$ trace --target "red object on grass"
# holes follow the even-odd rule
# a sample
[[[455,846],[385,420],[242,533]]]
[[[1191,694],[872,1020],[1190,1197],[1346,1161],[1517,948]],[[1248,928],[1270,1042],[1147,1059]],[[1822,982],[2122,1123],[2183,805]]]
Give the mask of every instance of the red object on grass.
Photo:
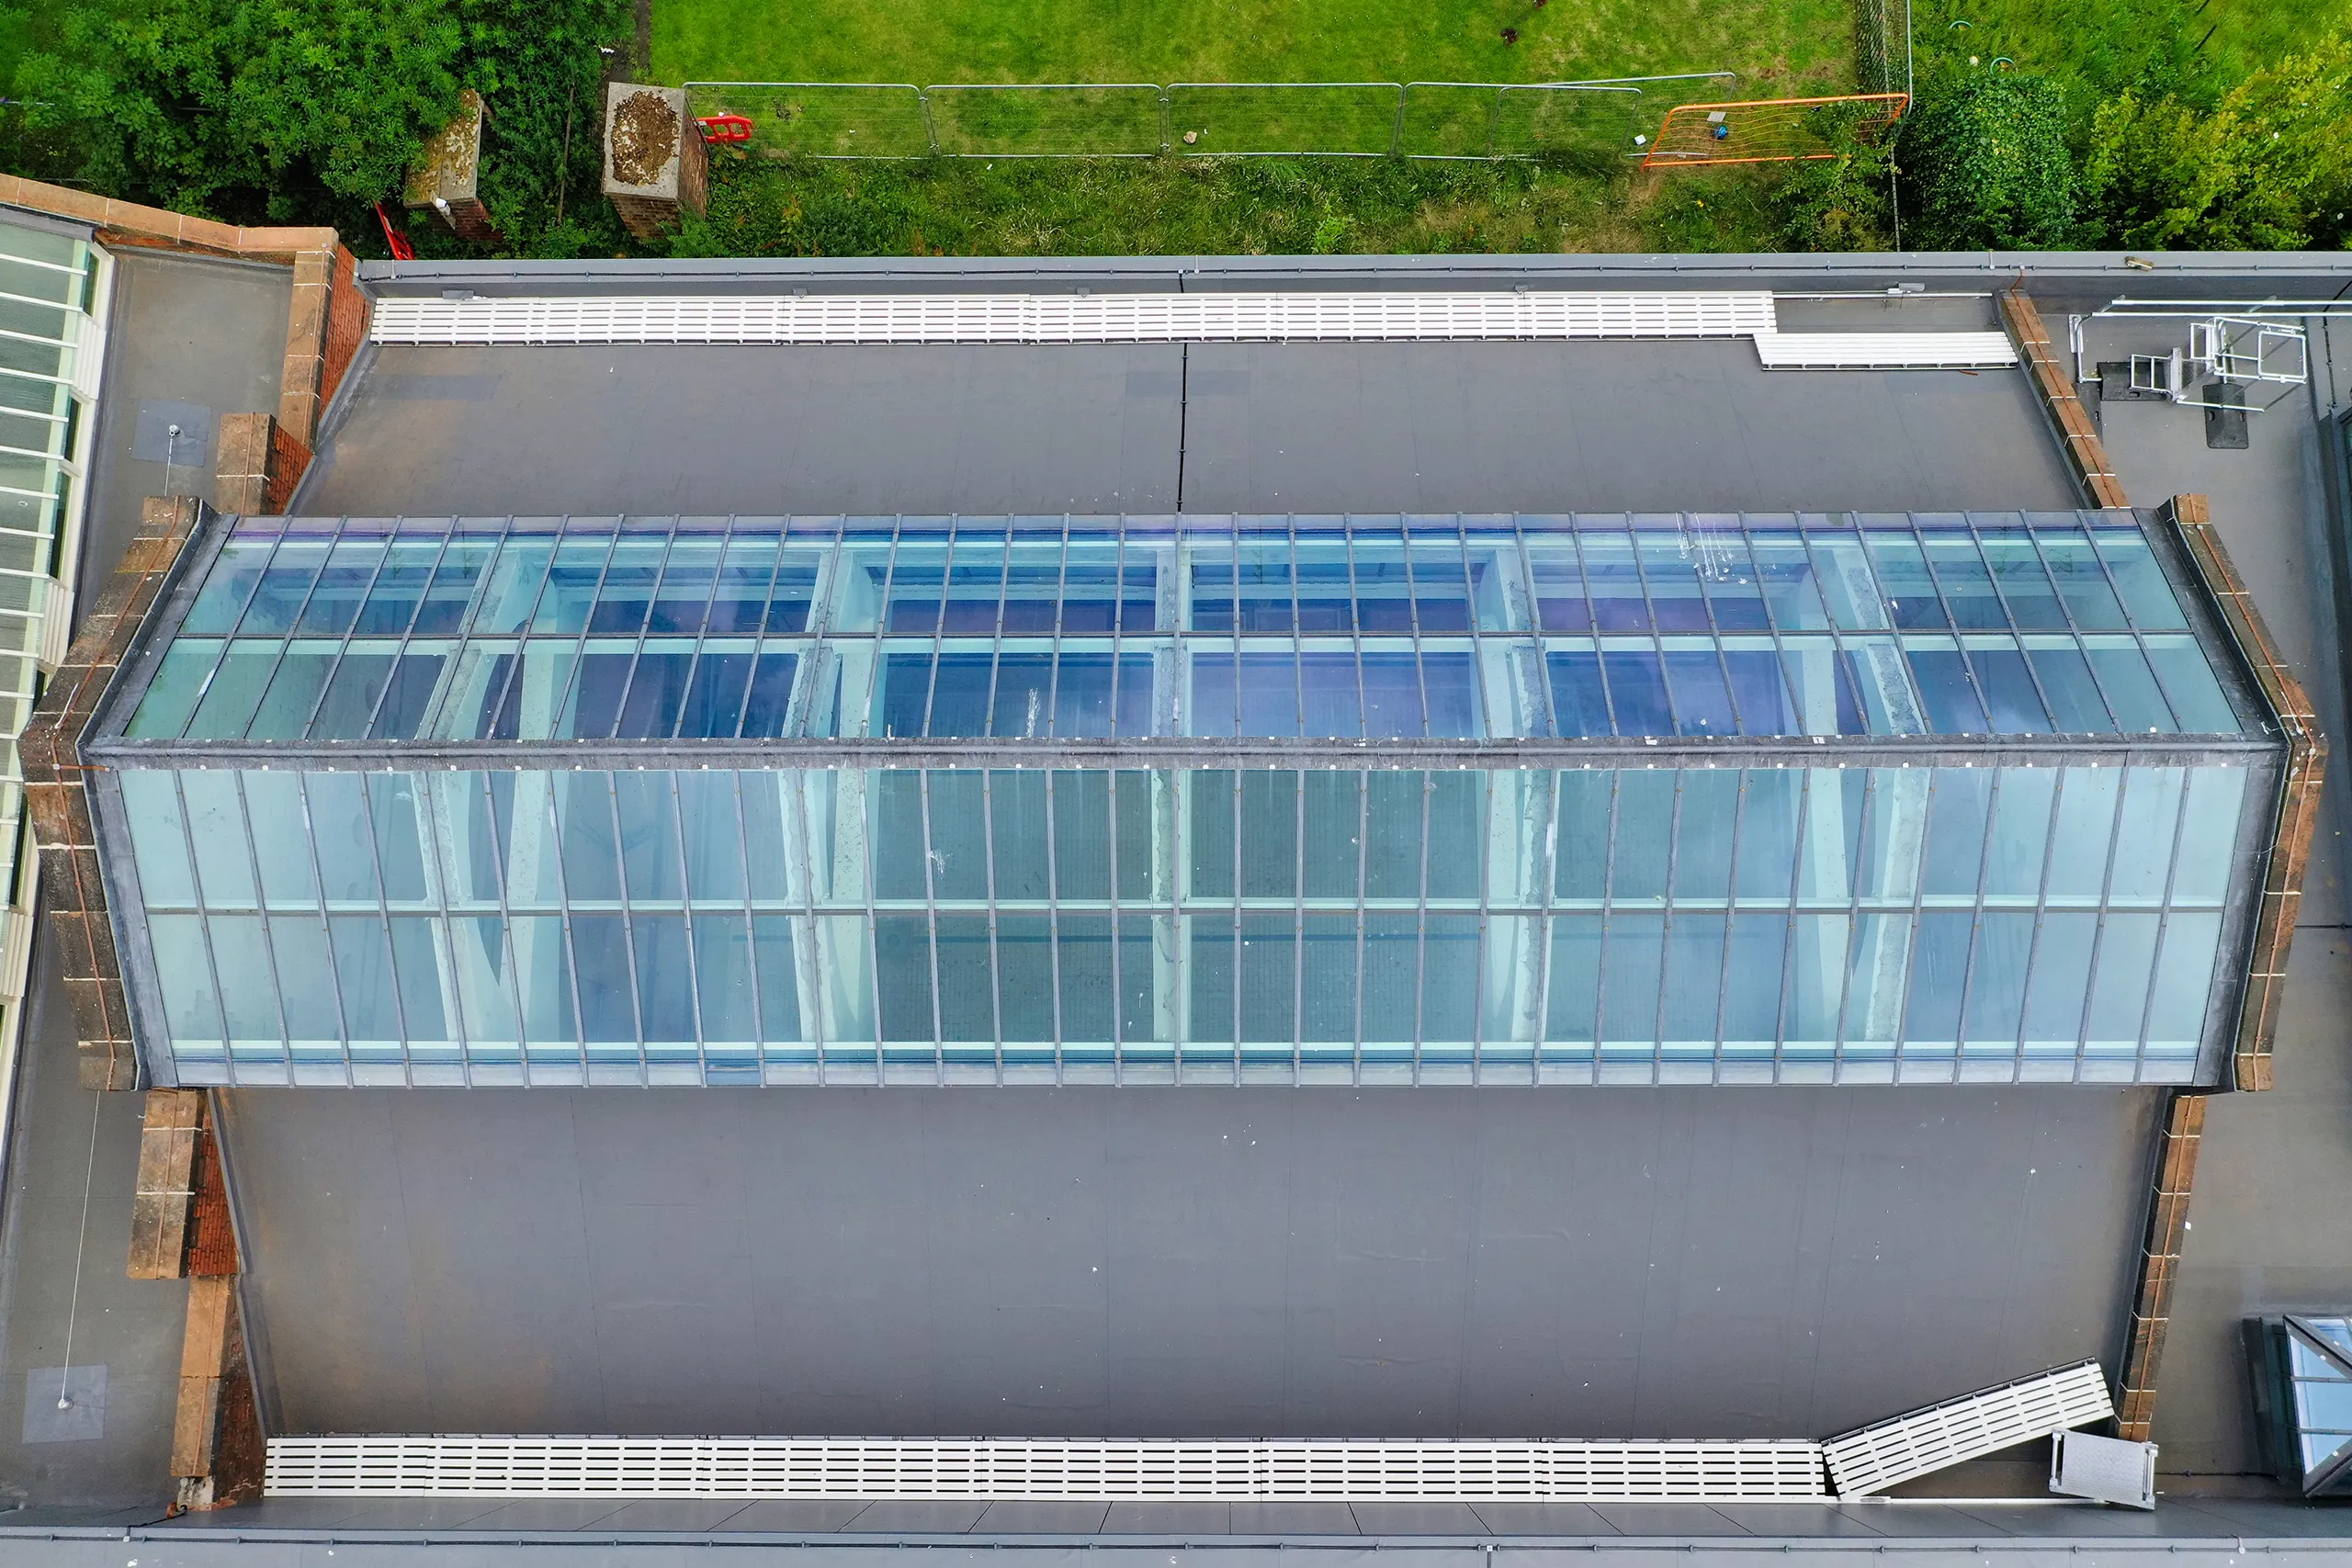
[[[746,142],[752,139],[754,124],[748,117],[729,114],[701,118],[699,123],[703,126],[707,141],[724,143]]]
[[[375,211],[387,242],[392,259],[399,261],[410,261],[414,259],[414,251],[405,235],[397,231],[386,212],[382,203],[375,203]]]

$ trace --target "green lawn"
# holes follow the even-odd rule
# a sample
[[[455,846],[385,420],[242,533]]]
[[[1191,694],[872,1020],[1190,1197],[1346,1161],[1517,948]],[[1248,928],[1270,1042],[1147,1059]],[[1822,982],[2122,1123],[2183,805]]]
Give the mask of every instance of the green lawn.
[[[652,0],[653,71],[658,79],[948,83],[1057,83],[1421,80],[1536,82],[1726,69],[1739,72],[1741,92],[1757,96],[1832,86],[1849,76],[1852,23],[1845,0],[1409,0],[1384,5],[1355,0],[903,0],[896,6],[875,0]],[[1506,26],[1520,31],[1515,46],[1501,41]]]

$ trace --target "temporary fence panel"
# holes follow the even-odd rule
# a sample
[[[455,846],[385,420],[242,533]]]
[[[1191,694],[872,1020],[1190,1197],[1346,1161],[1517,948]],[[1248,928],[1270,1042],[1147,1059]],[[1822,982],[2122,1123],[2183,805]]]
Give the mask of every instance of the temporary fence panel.
[[[739,114],[753,122],[750,150],[771,156],[790,155],[827,158],[922,158],[935,151],[924,90],[913,85],[813,83],[700,83],[689,86],[690,104],[695,115]]]
[[[938,153],[964,157],[1148,156],[1162,152],[1166,130],[1163,90],[1152,84],[1100,85],[982,85],[933,86],[926,90]]]

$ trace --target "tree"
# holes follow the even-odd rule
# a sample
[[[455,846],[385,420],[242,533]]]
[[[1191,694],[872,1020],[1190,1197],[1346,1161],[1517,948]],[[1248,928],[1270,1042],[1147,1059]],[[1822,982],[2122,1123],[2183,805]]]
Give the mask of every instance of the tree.
[[[2047,249],[2069,243],[2075,226],[2075,177],[2067,146],[2063,96],[2049,80],[1993,69],[1969,69],[1932,81],[1921,95],[1922,104],[1901,123],[1896,149],[1907,245],[1917,250]]]
[[[2318,46],[2251,76],[2206,111],[2170,95],[2152,101],[2128,92],[2103,104],[2094,118],[2085,171],[2085,196],[2106,241],[2127,247],[2206,249],[2295,248],[2344,234],[2342,209],[2352,183],[2352,42],[2341,23]]]
[[[332,220],[356,240],[375,227],[366,205],[394,194],[424,141],[455,114],[462,87],[482,93],[492,118],[482,175],[484,199],[508,239],[535,249],[609,243],[601,202],[573,201],[557,224],[560,193],[594,184],[600,107],[598,42],[627,28],[625,0],[74,0],[53,48],[26,52],[17,66],[17,96],[32,101],[27,122],[71,151],[70,177],[107,194],[233,220]]]

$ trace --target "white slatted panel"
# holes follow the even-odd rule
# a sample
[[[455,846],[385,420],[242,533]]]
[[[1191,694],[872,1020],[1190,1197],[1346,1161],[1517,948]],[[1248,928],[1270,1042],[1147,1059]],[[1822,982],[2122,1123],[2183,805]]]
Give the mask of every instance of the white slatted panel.
[[[375,305],[370,333],[379,344],[812,344],[1118,343],[1208,341],[1566,339],[1724,337],[1773,333],[1772,296],[1761,291],[1471,292],[1105,294],[1102,295],[655,296],[447,299],[387,298]]]
[[[2105,1377],[2096,1362],[2084,1362],[1992,1388],[1835,1438],[1823,1446],[1838,1495],[1848,1497],[1879,1492],[1908,1480],[2034,1438],[2112,1417],[2114,1413]]]
[[[752,1497],[845,1499],[1614,1501],[1819,1500],[1825,1496],[1820,1445],[1797,1441],[1583,1442],[1240,1441],[710,1438],[448,1436],[270,1438],[265,1492],[271,1496]]]
[[[2003,367],[2018,363],[2016,348],[2005,333],[1996,332],[1886,333],[1761,333],[1754,334],[1760,360],[1765,368],[1961,368]]]

